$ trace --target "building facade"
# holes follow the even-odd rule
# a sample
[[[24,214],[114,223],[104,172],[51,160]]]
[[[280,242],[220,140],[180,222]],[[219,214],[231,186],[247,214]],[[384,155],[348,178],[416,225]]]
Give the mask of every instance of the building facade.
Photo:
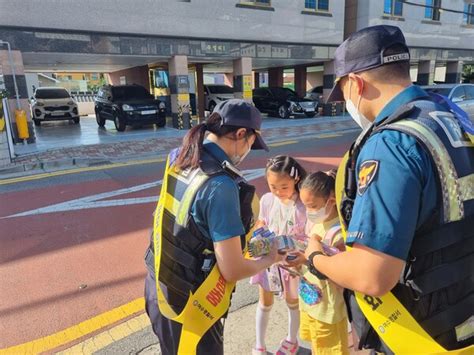
[[[304,95],[308,85],[323,85],[326,95],[334,80],[332,60],[335,49],[349,33],[366,26],[383,23],[399,25],[404,31],[412,52],[412,65],[418,69],[416,75],[429,82],[436,67],[444,65],[447,69],[446,79],[458,80],[463,63],[473,63],[474,31],[470,16],[443,10],[447,8],[463,12],[466,6],[470,9],[471,1],[455,0],[413,0],[411,5],[399,1],[369,0],[136,0],[115,0],[90,1],[20,0],[14,1],[0,0],[0,40],[9,42],[13,48],[21,99],[27,99],[25,72],[93,72],[107,73],[113,84],[138,83],[169,97],[172,115],[176,124],[177,112],[185,110],[185,121],[190,120],[187,111],[190,88],[196,88],[200,116],[204,113],[203,73],[225,73],[225,79],[232,83],[237,96],[251,101],[251,90],[262,82],[259,74],[264,73],[269,86],[283,86],[285,71],[292,70],[295,90]],[[168,86],[164,88],[157,87],[157,82],[163,83],[161,71],[167,71]],[[0,45],[0,57],[6,67],[7,56],[1,54],[6,49]],[[11,72],[3,74],[8,87],[10,81]],[[427,3],[433,3],[428,12]]]

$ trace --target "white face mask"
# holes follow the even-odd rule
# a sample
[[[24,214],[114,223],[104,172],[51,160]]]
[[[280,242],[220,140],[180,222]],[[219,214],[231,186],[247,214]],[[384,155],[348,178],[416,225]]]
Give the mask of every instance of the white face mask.
[[[328,202],[326,205],[322,208],[316,211],[307,211],[307,218],[312,224],[320,223],[324,222],[326,220],[330,213],[326,211]]]
[[[360,104],[362,96],[359,96],[357,107],[354,104],[350,99],[346,101],[346,108],[349,113],[356,123],[364,130],[371,125],[371,122],[360,112],[358,108]],[[350,82],[350,86],[349,90],[351,90],[352,82]]]
[[[238,166],[246,157],[250,152],[251,151],[251,147],[248,143],[248,141],[246,138],[246,143],[248,147],[248,149],[246,152],[239,156],[238,154],[234,154],[231,158],[232,163],[234,166]],[[237,146],[236,149],[237,151]],[[237,142],[236,143],[237,145]]]

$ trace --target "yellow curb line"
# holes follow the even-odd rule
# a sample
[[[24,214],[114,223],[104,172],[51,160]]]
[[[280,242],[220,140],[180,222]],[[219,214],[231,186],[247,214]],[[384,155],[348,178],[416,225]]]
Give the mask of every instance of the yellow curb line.
[[[132,334],[144,329],[150,325],[149,319],[146,313],[144,313],[112,328],[104,332],[90,338],[72,347],[55,354],[58,355],[92,354]]]
[[[115,163],[104,165],[95,166],[73,169],[51,172],[34,175],[8,179],[0,180],[0,185],[4,185],[9,184],[34,180],[70,174],[93,171],[103,170],[121,167],[154,163],[163,162],[166,160],[163,158],[156,158],[152,159],[126,162],[122,163]]]
[[[108,326],[134,314],[144,310],[145,304],[143,297],[89,319],[71,327],[53,334],[22,344],[0,350],[0,354],[36,354],[57,348]],[[108,335],[114,334],[116,336],[123,335],[120,330]],[[105,343],[105,334],[103,338],[99,338]]]
[[[280,142],[276,143],[268,144],[269,147],[276,147],[292,144],[298,143],[299,142],[294,140],[292,141],[288,141]]]

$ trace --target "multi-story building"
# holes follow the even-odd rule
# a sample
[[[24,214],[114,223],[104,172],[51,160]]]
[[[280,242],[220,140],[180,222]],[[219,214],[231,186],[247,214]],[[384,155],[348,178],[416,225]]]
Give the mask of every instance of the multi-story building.
[[[462,62],[467,63],[474,61],[474,33],[472,12],[464,16],[463,11],[472,11],[472,1],[456,0],[415,0],[409,1],[357,0],[140,0],[64,1],[42,0],[0,0],[0,39],[11,43],[16,64],[21,97],[26,98],[24,71],[108,72],[112,84],[137,83],[170,95],[172,112],[175,119],[180,106],[185,107],[189,101],[189,90],[195,86],[201,115],[204,108],[203,73],[225,73],[227,80],[233,84],[236,96],[251,100],[251,90],[261,82],[259,73],[264,72],[270,86],[283,86],[283,72],[292,69],[295,90],[301,94],[305,92],[309,81],[313,85],[324,85],[325,93],[332,86],[334,78],[332,60],[334,51],[348,33],[366,26],[381,23],[398,25],[405,31],[412,53],[413,64],[420,80],[428,74],[428,82],[437,63],[448,68],[446,78],[450,81],[458,79]],[[0,63],[3,67],[6,85],[11,87],[11,75],[5,51],[0,50]],[[448,12],[442,8],[456,10],[460,13]]]
[[[398,26],[403,30],[411,52],[412,72],[412,79],[420,84],[431,84],[435,78],[439,81],[454,82],[460,82],[463,64],[473,63],[474,57],[474,0],[413,0],[409,1],[395,0],[346,0],[346,10],[345,35],[365,27],[380,24],[386,24]]]

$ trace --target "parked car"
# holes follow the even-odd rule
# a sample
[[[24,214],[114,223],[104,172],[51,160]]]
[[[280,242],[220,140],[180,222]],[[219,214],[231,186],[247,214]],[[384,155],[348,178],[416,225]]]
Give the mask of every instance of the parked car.
[[[422,86],[422,88],[428,92],[437,93],[444,96],[448,97],[451,101],[455,103],[469,115],[470,119],[474,122],[474,84],[438,84],[440,85]]]
[[[231,86],[214,84],[212,85],[204,85],[204,92],[205,96],[206,110],[212,113],[216,105],[223,101],[229,100],[234,98],[234,90]]]
[[[270,114],[275,114],[281,118],[288,118],[291,116],[305,115],[307,117],[314,117],[317,113],[318,101],[299,97],[293,90],[281,87],[271,87],[269,88],[258,88],[253,90],[253,101],[256,107],[262,112]]]
[[[59,87],[42,87],[36,89],[31,99],[31,104],[32,118],[36,126],[40,126],[43,121],[71,120],[76,124],[80,124],[80,119],[77,104],[74,99],[65,88]]]
[[[323,97],[323,86],[317,86],[315,87],[314,87],[306,93],[306,98],[320,102],[322,102],[321,101]]]
[[[166,126],[166,108],[165,103],[155,99],[148,90],[139,85],[124,85],[116,86],[108,85],[100,88],[95,99],[95,111],[97,124],[101,127],[104,127],[106,120],[113,120],[117,131],[124,131],[127,125],[153,123],[160,127]]]

